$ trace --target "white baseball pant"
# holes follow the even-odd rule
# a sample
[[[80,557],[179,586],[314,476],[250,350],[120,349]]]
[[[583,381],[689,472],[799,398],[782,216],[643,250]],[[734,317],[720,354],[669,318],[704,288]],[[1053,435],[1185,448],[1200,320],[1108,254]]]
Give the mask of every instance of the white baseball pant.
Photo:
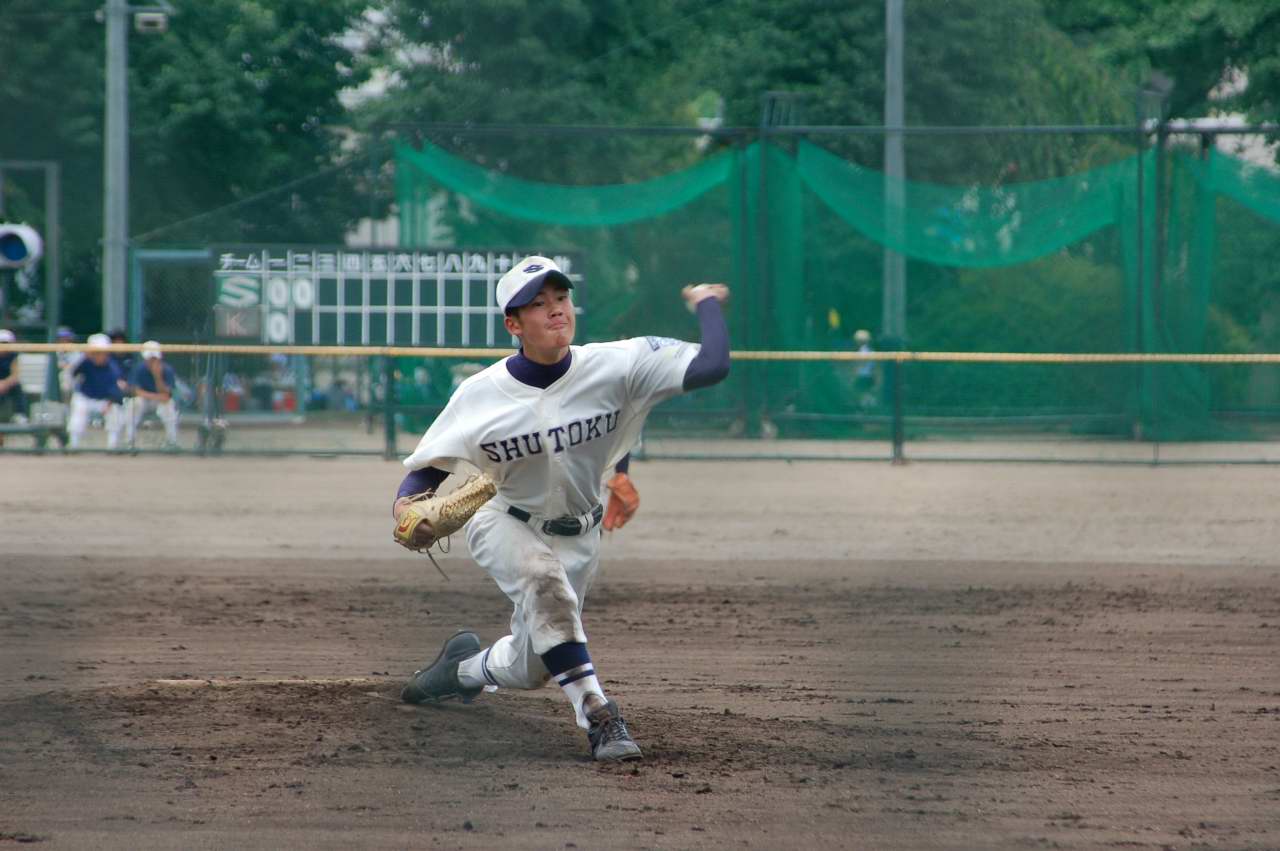
[[[118,448],[125,418],[121,406],[104,399],[92,399],[76,390],[71,397],[67,428],[71,448],[78,448],[88,425],[91,414],[98,413],[102,415],[107,433],[107,445],[110,450]]]
[[[580,536],[547,536],[495,506],[485,506],[471,519],[466,530],[468,547],[474,560],[493,578],[515,606],[510,622],[511,633],[495,642],[485,652],[485,671],[498,686],[536,690],[551,678],[539,655],[565,642],[587,642],[581,619],[582,604],[599,568],[600,526]]]
[[[172,444],[178,443],[178,430],[180,414],[175,400],[171,398],[162,402],[135,396],[128,399],[127,432],[129,443],[134,441],[137,427],[149,412],[154,411],[164,425],[167,443]]]

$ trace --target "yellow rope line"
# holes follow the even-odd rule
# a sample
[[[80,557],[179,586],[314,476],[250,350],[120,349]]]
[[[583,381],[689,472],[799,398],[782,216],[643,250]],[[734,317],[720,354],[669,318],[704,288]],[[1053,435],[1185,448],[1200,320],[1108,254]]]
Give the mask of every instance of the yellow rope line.
[[[1097,363],[1108,364],[1163,363],[1236,364],[1243,363],[1266,364],[1280,364],[1280,354],[1204,354],[1138,353],[1021,353],[999,352],[878,352],[871,353],[806,351],[788,352],[758,351],[738,351],[731,354],[733,359],[759,361],[866,361],[919,362],[1018,363]]]
[[[730,356],[733,360],[772,362],[898,362],[1118,364],[1280,364],[1280,354],[1070,353],[956,352],[922,352],[900,351],[867,353],[843,351],[733,351]],[[392,346],[205,345],[166,343],[162,348],[166,354],[236,354],[269,356],[273,354],[320,356],[390,356],[394,357],[498,359],[512,354],[511,348],[414,347]],[[0,353],[9,351],[35,353],[89,351],[86,344],[16,343],[0,345]],[[140,352],[140,344],[115,344],[108,350],[114,352]]]
[[[269,356],[273,354],[323,356],[360,356],[449,357],[500,358],[512,354],[512,348],[444,348],[369,346],[231,345],[212,344],[208,345],[164,343],[161,350],[166,354],[239,354]],[[90,347],[83,344],[22,343],[18,344],[0,344],[0,352],[15,351],[34,353],[90,351]],[[99,350],[119,353],[126,352],[141,352],[141,344],[116,344],[106,349]]]

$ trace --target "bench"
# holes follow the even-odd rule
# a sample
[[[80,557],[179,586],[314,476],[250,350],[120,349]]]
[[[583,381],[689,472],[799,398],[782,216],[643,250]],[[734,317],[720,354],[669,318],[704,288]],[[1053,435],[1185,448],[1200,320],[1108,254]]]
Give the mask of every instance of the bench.
[[[55,363],[56,355],[23,352],[18,354],[17,363],[20,384],[28,397],[34,399],[45,399],[47,386],[51,364]]]
[[[29,435],[34,437],[35,443],[35,449],[38,454],[44,452],[51,438],[57,440],[61,448],[65,450],[68,442],[68,435],[64,426],[47,423],[30,422],[25,424],[7,423],[0,423],[0,447],[4,446],[4,438],[8,435]]]
[[[34,437],[36,453],[43,453],[51,439],[56,440],[64,450],[69,442],[66,427],[66,406],[59,402],[46,400],[46,391],[51,369],[56,369],[55,355],[23,352],[18,354],[17,365],[20,384],[27,397],[30,416],[26,423],[0,422],[0,446],[7,435],[28,435]]]

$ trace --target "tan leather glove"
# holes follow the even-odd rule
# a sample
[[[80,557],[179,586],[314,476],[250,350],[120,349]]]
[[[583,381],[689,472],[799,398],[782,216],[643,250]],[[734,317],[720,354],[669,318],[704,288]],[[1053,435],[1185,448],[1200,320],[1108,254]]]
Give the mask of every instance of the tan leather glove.
[[[426,549],[438,539],[446,537],[461,528],[480,507],[496,494],[496,485],[489,476],[481,474],[469,480],[455,490],[443,496],[438,496],[429,491],[409,497],[402,509],[397,509],[397,521],[392,538],[402,546],[415,551]]]

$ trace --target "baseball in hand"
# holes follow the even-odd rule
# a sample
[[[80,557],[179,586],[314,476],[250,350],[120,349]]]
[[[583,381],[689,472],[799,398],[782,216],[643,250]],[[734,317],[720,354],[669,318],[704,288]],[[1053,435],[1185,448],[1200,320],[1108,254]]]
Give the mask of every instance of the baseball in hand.
[[[729,295],[729,289],[727,285],[716,283],[703,283],[694,285],[687,285],[682,290],[682,295],[689,310],[695,313],[697,304],[708,298],[716,298],[722,303],[727,302]]]

